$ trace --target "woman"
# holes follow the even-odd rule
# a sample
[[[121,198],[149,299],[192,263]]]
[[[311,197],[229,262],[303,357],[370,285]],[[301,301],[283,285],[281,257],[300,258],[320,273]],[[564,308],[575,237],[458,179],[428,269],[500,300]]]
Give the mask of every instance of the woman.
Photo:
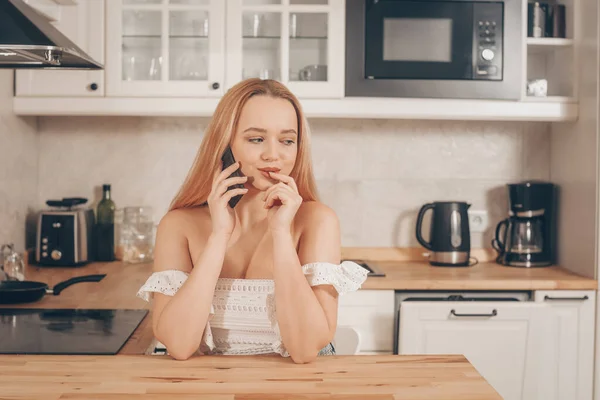
[[[137,294],[148,301],[153,293],[153,332],[174,359],[186,359],[195,354],[278,354],[291,357],[295,363],[308,363],[320,354],[334,354],[331,342],[336,330],[338,293],[357,290],[366,278],[367,270],[351,262],[340,263],[340,233],[338,219],[331,209],[318,202],[310,158],[310,137],[307,123],[297,99],[282,83],[271,80],[248,79],[231,88],[221,100],[208,127],[191,170],[167,213],[158,226],[155,251],[154,272]],[[237,162],[222,171],[221,157],[229,145]],[[243,195],[234,209],[227,204],[230,198]],[[229,177],[239,168],[244,177]],[[235,184],[243,184],[243,188],[226,189]]]

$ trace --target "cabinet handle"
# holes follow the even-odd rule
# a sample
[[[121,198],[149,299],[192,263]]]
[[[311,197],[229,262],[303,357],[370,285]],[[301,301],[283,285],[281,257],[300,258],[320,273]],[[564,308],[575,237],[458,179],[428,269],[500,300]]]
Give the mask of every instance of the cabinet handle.
[[[214,82],[212,85],[212,89],[216,90],[219,89],[220,86],[218,82]]]
[[[453,309],[450,311],[451,315],[458,317],[492,317],[497,315],[498,313],[496,309],[495,309],[490,313],[485,314],[469,313],[458,313]]]
[[[95,91],[99,88],[98,87],[97,83],[94,83],[90,84],[89,88],[93,91]]]
[[[544,298],[545,301],[550,300],[554,300],[577,301],[584,301],[589,299],[590,298],[586,295],[585,295],[581,297],[553,297],[545,295]]]

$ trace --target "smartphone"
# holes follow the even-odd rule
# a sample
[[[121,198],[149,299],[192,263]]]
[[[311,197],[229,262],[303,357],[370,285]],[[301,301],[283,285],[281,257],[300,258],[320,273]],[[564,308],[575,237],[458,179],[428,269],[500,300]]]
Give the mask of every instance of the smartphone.
[[[227,168],[236,162],[234,158],[231,150],[229,146],[228,146],[225,151],[221,159],[223,163],[223,170]],[[241,199],[242,195],[236,195],[229,200],[229,206],[234,209],[240,199]],[[240,168],[236,169],[229,177],[240,177],[245,176],[241,172]],[[236,184],[231,186],[227,189],[228,191],[237,188],[244,188],[244,184]]]

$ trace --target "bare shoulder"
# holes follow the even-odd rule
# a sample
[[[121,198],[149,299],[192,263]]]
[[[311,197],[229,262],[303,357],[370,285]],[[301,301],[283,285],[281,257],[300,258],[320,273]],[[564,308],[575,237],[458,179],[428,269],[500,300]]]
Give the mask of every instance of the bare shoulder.
[[[207,207],[196,207],[194,208],[171,210],[162,218],[159,224],[159,229],[162,228],[170,233],[185,233],[191,230],[196,230],[210,224],[210,214]]]
[[[300,207],[296,215],[296,219],[301,234],[298,249],[298,253],[299,259],[302,265],[313,262],[324,262],[339,263],[341,255],[341,240],[339,220],[334,210],[322,203],[315,201],[304,202]]]
[[[168,269],[179,269],[188,272],[192,269],[192,260],[191,253],[196,253],[199,249],[191,249],[191,243],[199,245],[203,243],[206,233],[206,229],[210,229],[210,215],[206,207],[196,207],[198,208],[182,209],[169,211],[160,221],[157,231],[156,238],[154,264],[154,270],[158,271]]]
[[[315,229],[325,226],[339,229],[339,220],[335,211],[326,205],[317,201],[307,201],[302,203],[296,215],[296,221],[301,229],[303,231]]]

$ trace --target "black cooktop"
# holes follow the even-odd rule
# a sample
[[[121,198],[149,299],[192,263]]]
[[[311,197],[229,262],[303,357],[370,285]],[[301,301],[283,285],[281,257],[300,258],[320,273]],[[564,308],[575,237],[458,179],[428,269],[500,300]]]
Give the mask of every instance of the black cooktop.
[[[0,308],[0,354],[69,354],[112,355],[116,354],[129,338],[147,314],[149,310],[129,309],[56,309]]]

